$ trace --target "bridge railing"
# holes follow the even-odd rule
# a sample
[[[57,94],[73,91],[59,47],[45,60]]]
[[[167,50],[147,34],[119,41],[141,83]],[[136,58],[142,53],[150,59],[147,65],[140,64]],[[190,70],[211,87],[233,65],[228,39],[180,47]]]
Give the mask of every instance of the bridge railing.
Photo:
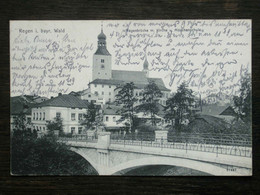
[[[90,136],[86,134],[74,134],[76,135],[72,135],[71,137],[59,137],[59,140],[64,141],[71,141],[82,142],[86,142],[97,143],[98,140],[96,135],[92,136]]]
[[[155,140],[153,136],[149,135],[142,134],[142,136],[128,135],[122,135],[118,136],[114,135],[111,136],[111,143],[115,144],[128,145],[138,146],[143,147],[143,146],[150,147],[164,148],[181,149],[187,152],[188,150],[206,152],[216,153],[216,155],[220,154],[240,156],[248,157],[252,157],[252,150],[251,146],[252,142],[251,140],[251,136],[243,135],[220,135],[198,134],[177,136],[173,137],[169,136],[167,140]]]

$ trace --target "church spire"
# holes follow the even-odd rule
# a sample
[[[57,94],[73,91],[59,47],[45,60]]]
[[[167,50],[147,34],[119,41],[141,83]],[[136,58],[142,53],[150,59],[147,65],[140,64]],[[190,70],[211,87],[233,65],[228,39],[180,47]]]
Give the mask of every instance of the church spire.
[[[95,54],[100,55],[110,55],[110,54],[107,49],[106,46],[106,36],[103,31],[103,23],[102,21],[101,28],[101,32],[98,36],[98,46],[97,50]]]
[[[143,70],[148,70],[148,68],[149,64],[147,60],[147,56],[145,54],[145,60],[143,66]]]
[[[146,77],[149,77],[149,69],[148,71],[149,64],[147,60],[147,56],[145,54],[145,60],[143,64],[143,72],[145,72]]]

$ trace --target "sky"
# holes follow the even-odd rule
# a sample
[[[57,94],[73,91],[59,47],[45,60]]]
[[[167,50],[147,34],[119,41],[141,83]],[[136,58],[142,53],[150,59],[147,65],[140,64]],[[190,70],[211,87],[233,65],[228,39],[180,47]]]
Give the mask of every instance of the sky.
[[[114,21],[110,20],[101,21],[95,20],[91,21],[10,21],[10,38],[11,96],[26,94],[37,94],[49,97],[61,92],[79,91],[87,88],[87,84],[92,80],[92,73],[93,55],[97,48],[97,38],[103,23],[103,30],[107,37],[107,48],[112,56],[112,69],[141,71],[145,55],[149,63],[150,77],[162,78],[166,86],[174,92],[183,80],[187,82],[190,88],[204,96],[221,91],[232,94],[238,91],[241,71],[251,73],[251,20],[223,20],[219,21],[207,20],[139,20],[135,21],[127,20]],[[50,70],[53,65],[61,67]],[[72,48],[66,55],[68,47]],[[61,70],[64,76],[58,75]],[[38,66],[38,68],[28,68],[32,66]],[[45,52],[42,48],[49,48]],[[87,49],[82,50],[86,45]],[[68,69],[69,65],[73,69]],[[59,85],[60,81],[64,83]]]

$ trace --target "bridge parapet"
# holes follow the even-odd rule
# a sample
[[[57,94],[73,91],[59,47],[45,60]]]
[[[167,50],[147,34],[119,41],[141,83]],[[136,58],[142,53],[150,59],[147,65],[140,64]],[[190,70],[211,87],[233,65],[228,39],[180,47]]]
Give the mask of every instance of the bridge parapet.
[[[168,140],[168,136],[167,138],[168,132],[169,131],[163,130],[156,130],[155,133],[155,141],[163,142],[167,142]]]
[[[110,137],[111,133],[109,132],[100,132],[98,135],[98,139],[97,148],[100,149],[108,149],[110,145]]]

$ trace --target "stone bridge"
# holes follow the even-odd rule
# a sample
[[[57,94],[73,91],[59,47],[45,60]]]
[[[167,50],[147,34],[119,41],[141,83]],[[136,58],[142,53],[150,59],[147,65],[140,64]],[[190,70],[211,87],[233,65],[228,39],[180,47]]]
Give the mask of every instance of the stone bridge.
[[[96,170],[101,175],[121,175],[133,169],[144,166],[155,165],[168,165],[187,168],[199,171],[213,175],[225,176],[234,175],[240,175],[247,176],[252,174],[252,147],[241,147],[219,145],[201,144],[174,143],[155,141],[150,142],[146,141],[114,140],[110,140],[110,132],[103,132],[98,135],[98,139],[90,141],[84,140],[67,139],[62,141],[69,145],[72,151],[76,152],[88,161]]]

